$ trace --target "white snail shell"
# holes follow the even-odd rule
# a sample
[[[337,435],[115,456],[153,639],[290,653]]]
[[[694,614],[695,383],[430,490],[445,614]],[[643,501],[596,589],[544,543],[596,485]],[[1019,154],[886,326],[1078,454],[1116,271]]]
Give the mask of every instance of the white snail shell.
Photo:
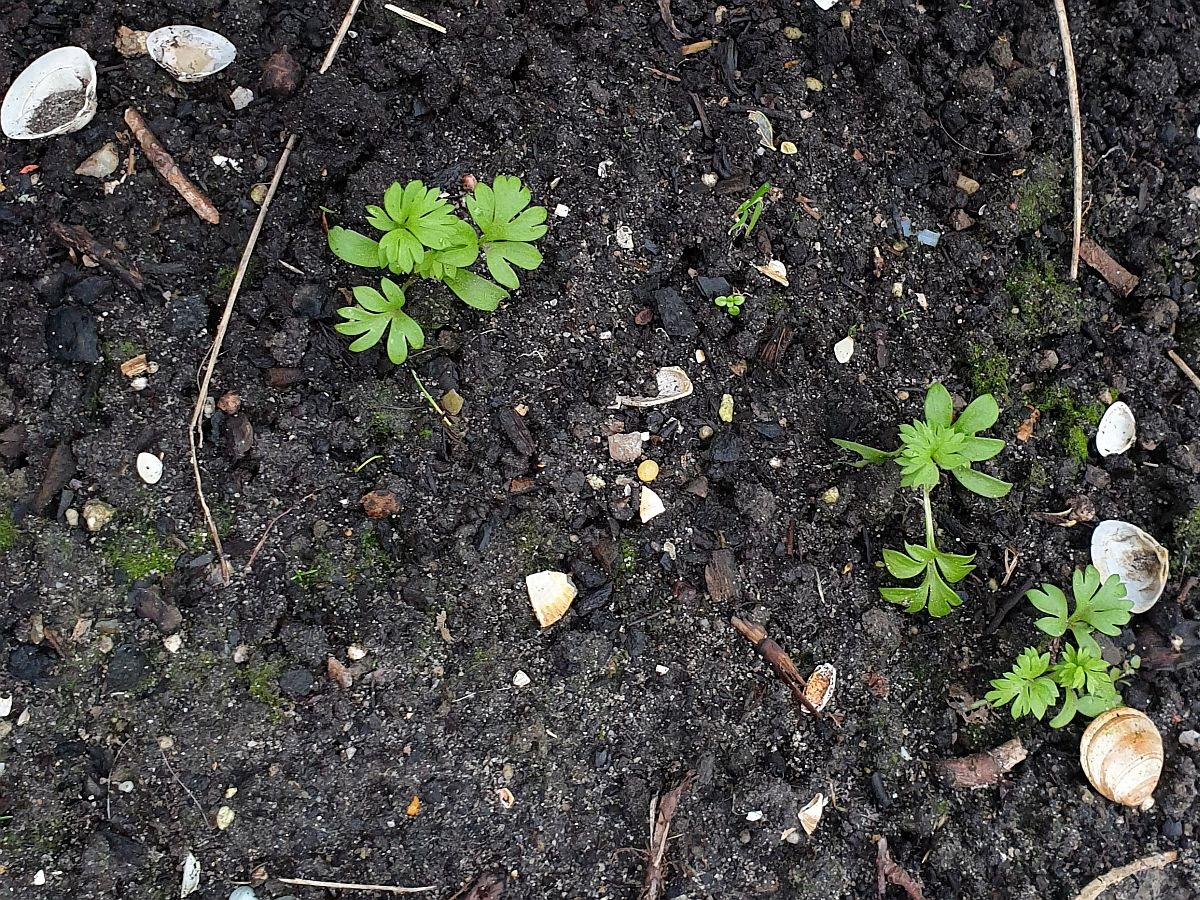
[[[1116,401],[1108,407],[1099,423],[1095,441],[1097,451],[1104,457],[1123,454],[1132,447],[1136,438],[1136,423],[1134,415],[1129,406],[1122,401]]]
[[[1158,782],[1163,764],[1163,745],[1161,736],[1151,719],[1142,712],[1126,707],[1107,710],[1093,720],[1082,736],[1080,744],[1080,760],[1085,774],[1095,789],[1108,799],[1127,806],[1148,809],[1153,805],[1152,794]]]
[[[1150,609],[1159,600],[1169,578],[1169,552],[1150,535],[1136,526],[1120,520],[1104,520],[1096,526],[1091,539],[1091,554],[1093,564],[1105,580],[1112,574],[1118,575],[1126,588],[1128,598],[1133,602],[1132,613],[1141,613]]]
[[[97,109],[97,76],[95,63],[86,51],[79,47],[67,46],[52,50],[32,62],[15,80],[5,95],[0,110],[0,126],[8,138],[23,140],[38,139],[76,131],[89,124]]]

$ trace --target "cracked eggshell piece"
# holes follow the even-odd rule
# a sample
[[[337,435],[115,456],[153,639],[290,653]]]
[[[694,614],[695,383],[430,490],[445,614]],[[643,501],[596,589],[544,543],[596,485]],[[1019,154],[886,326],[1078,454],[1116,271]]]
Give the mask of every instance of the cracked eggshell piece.
[[[1136,420],[1130,407],[1122,401],[1116,401],[1108,407],[1099,423],[1095,440],[1096,448],[1100,455],[1104,457],[1123,454],[1132,447],[1136,439]]]
[[[68,46],[52,50],[37,58],[18,75],[6,93],[0,106],[0,128],[7,137],[18,140],[33,140],[78,131],[91,121],[97,109],[97,76],[95,62],[81,47]]]
[[[1105,580],[1112,574],[1118,575],[1126,588],[1128,598],[1133,602],[1132,613],[1142,613],[1152,608],[1161,596],[1169,578],[1169,552],[1150,535],[1131,523],[1118,520],[1104,520],[1096,526],[1091,539],[1091,555],[1093,564]]]
[[[180,82],[196,82],[217,73],[232,63],[237,55],[236,47],[226,38],[217,32],[191,25],[171,25],[151,31],[146,38],[147,51],[153,60]]]

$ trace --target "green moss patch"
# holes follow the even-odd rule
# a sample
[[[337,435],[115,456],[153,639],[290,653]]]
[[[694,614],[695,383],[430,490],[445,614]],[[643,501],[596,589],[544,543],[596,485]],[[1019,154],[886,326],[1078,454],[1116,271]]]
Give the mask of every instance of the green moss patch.
[[[1085,306],[1077,284],[1059,280],[1053,263],[1046,261],[1039,263],[1029,262],[1010,275],[1004,286],[1016,306],[1010,323],[1014,336],[1030,340],[1077,330],[1085,321]]]

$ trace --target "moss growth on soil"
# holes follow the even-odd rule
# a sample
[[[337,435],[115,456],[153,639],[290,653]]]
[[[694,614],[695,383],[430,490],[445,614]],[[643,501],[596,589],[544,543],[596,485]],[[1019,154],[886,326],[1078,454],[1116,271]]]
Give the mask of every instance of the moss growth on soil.
[[[0,510],[0,553],[5,552],[13,547],[16,541],[17,535],[17,528],[10,511],[6,509]]]
[[[1050,160],[1044,160],[1035,164],[1029,176],[1019,187],[1016,202],[1016,209],[1018,228],[1023,232],[1034,232],[1048,219],[1059,214],[1062,210],[1062,198],[1061,183],[1063,171],[1059,164]]]
[[[1011,327],[1016,336],[1028,339],[1076,330],[1085,320],[1084,304],[1077,284],[1060,282],[1054,264],[1048,261],[1037,262],[1029,261],[1009,276],[1005,283],[1005,288],[1012,298],[1017,308],[1012,318]]]
[[[1200,575],[1200,506],[1197,506],[1187,515],[1178,519],[1175,524],[1173,535],[1175,545],[1173,549],[1175,554],[1173,561],[1177,559],[1183,573],[1191,575]]]
[[[1086,461],[1089,454],[1089,430],[1097,426],[1105,408],[1098,402],[1080,402],[1068,386],[1058,385],[1046,389],[1038,396],[1035,405],[1042,412],[1043,420],[1052,419],[1057,439],[1064,451],[1080,462]]]
[[[969,342],[966,352],[967,380],[974,397],[992,393],[1000,401],[1006,400],[1009,392],[1008,388],[1011,376],[1007,357],[1001,353],[975,342]]]
[[[165,574],[172,570],[179,555],[179,549],[165,545],[160,537],[152,529],[142,533],[114,533],[103,543],[102,554],[111,566],[122,569],[131,580],[137,580],[154,573]]]
[[[278,717],[282,704],[282,699],[278,689],[277,679],[283,668],[283,663],[279,661],[272,661],[248,668],[241,673],[242,678],[246,681],[248,692],[252,698],[270,710],[273,717]]]

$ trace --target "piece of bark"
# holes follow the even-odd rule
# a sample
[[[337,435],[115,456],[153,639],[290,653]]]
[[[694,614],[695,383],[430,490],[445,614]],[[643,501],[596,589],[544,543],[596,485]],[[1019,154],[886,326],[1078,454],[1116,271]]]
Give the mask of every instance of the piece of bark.
[[[38,514],[42,513],[54,498],[67,484],[76,471],[76,461],[69,443],[63,442],[56,447],[48,460],[46,472],[33,501],[33,511]]]
[[[490,874],[483,874],[475,881],[465,896],[463,900],[499,900],[504,891],[504,882],[500,877]]]
[[[715,602],[724,603],[734,600],[740,596],[737,561],[733,551],[727,548],[721,548],[713,551],[710,562],[706,565],[704,573],[707,589]]]
[[[374,519],[383,519],[398,511],[398,502],[394,492],[383,490],[367,492],[360,499],[360,504],[368,517]]]
[[[124,118],[148,159],[163,179],[177,191],[200,218],[209,224],[216,225],[220,223],[220,214],[206,195],[182,172],[151,130],[141,114],[135,109],[131,107],[126,110]]]
[[[999,782],[1004,775],[1027,757],[1027,752],[1019,738],[1015,738],[995,748],[959,758],[943,760],[939,766],[940,773],[949,786],[954,789],[977,789],[994,785]]]
[[[732,616],[731,624],[752,646],[755,652],[767,662],[778,679],[788,687],[794,699],[806,710],[816,716],[821,715],[805,694],[806,679],[802,676],[790,657],[777,642],[770,638],[761,626]]]
[[[670,827],[682,795],[692,783],[694,775],[690,770],[676,787],[657,798],[651,805],[651,836],[647,851],[647,861],[645,878],[639,900],[659,900],[665,890],[666,871],[665,856],[670,836]]]
[[[1105,282],[1123,297],[1128,297],[1139,283],[1139,278],[1127,270],[1103,249],[1089,238],[1083,238],[1080,243],[1080,258],[1103,278]]]
[[[522,455],[529,456],[534,454],[536,445],[529,430],[522,417],[510,408],[503,408],[498,413],[501,426],[507,436],[514,446]]]
[[[327,674],[329,678],[343,689],[349,689],[352,685],[353,681],[353,677],[350,671],[346,666],[333,656],[327,657]]]
[[[66,225],[55,220],[50,226],[52,233],[67,247],[96,261],[100,266],[113,273],[133,289],[141,292],[145,287],[143,277],[137,268],[127,262],[114,250],[96,240],[84,225]]]
[[[876,862],[876,886],[878,898],[885,898],[889,884],[902,888],[911,900],[924,900],[923,885],[890,857],[886,836],[876,836],[877,857]]]

